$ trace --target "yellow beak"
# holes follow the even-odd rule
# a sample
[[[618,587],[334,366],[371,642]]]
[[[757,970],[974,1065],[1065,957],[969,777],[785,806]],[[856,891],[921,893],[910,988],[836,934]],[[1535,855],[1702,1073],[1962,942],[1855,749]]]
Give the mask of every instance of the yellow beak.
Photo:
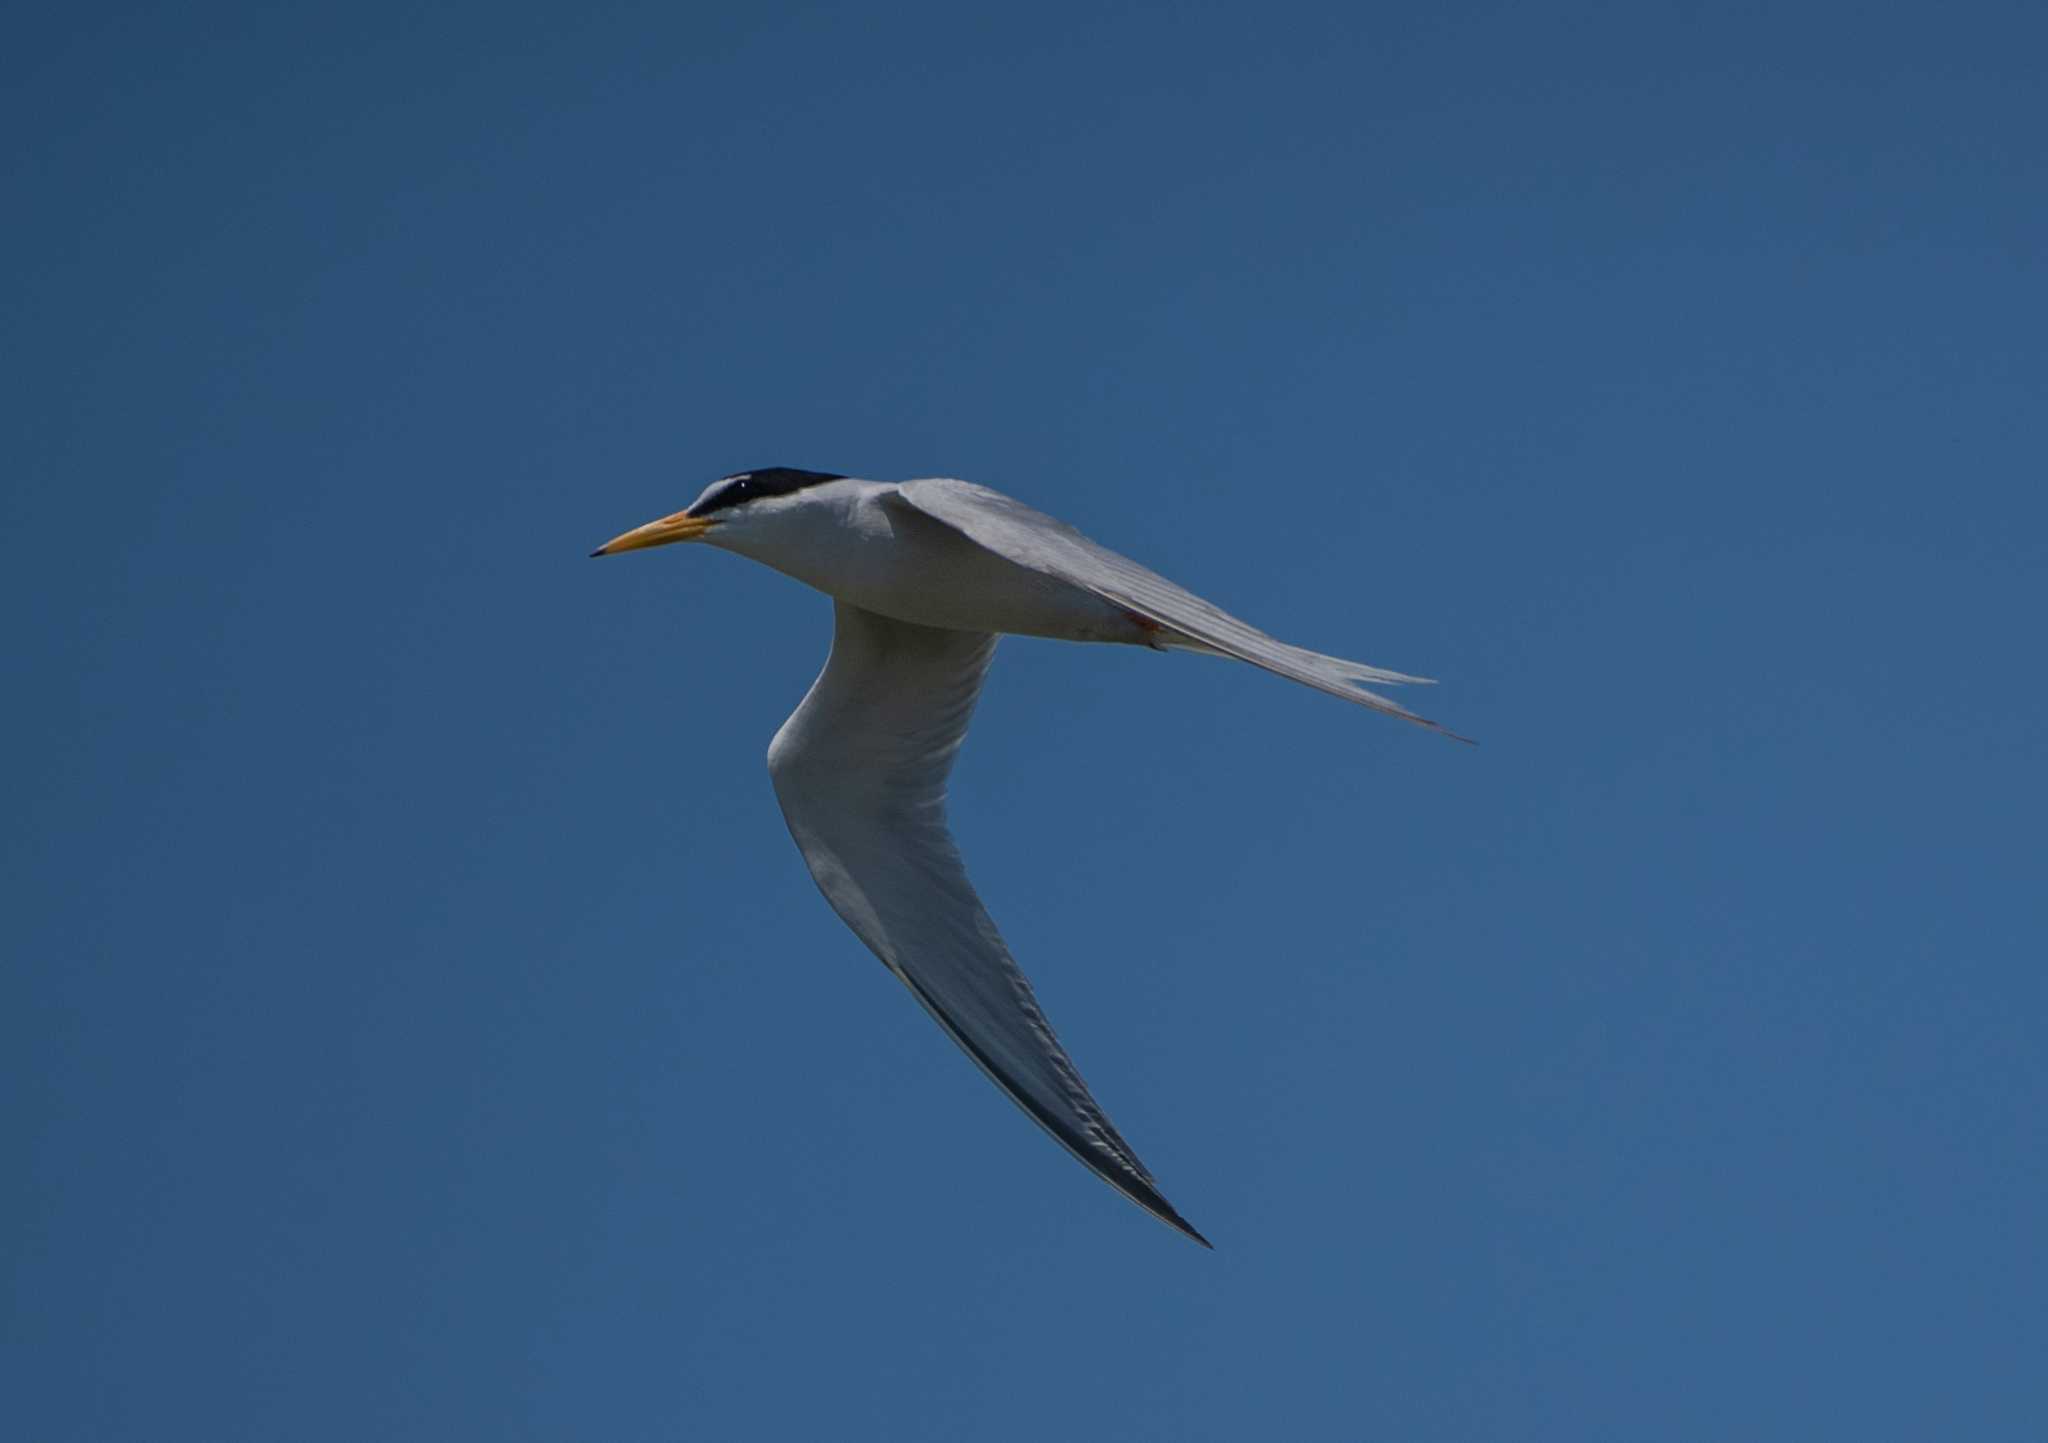
[[[591,556],[602,556],[697,539],[717,524],[716,519],[690,516],[685,510],[640,526],[612,539],[592,552]]]

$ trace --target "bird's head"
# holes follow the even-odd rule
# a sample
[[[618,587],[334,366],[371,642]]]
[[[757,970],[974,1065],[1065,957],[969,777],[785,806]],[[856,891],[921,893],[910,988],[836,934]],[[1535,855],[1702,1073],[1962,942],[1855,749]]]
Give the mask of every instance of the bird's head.
[[[720,531],[735,532],[751,528],[800,503],[799,493],[821,484],[846,479],[836,474],[779,467],[735,473],[711,483],[690,507],[623,533],[590,554],[599,556],[687,541],[705,540]]]

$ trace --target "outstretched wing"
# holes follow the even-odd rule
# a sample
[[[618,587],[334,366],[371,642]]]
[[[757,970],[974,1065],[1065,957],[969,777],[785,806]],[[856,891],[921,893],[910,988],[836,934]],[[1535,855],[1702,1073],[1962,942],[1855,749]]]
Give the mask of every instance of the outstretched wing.
[[[945,818],[945,787],[996,643],[994,635],[922,627],[892,620],[838,601],[834,639],[826,667],[769,747],[769,770],[788,825],[818,885],[837,913],[982,1069],[1027,1113],[1116,1190],[1206,1247],[1209,1243],[1174,1210],[1090,1094],[969,882]]]
[[[1430,683],[1427,678],[1414,677],[1318,653],[1280,642],[1125,557],[1098,544],[1069,525],[988,488],[954,479],[928,479],[902,483],[894,497],[1008,561],[1082,588],[1207,650],[1233,657],[1346,700],[1402,718],[1463,741],[1468,740],[1366,688],[1366,684]]]

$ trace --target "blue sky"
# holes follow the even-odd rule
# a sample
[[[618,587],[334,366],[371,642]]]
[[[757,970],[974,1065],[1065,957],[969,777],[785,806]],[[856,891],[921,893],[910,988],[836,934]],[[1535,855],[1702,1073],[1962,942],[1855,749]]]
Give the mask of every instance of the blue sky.
[[[49,9],[18,22],[5,56],[4,391],[9,813],[1,913],[3,1390],[20,1436],[48,1440],[674,1439],[2037,1439],[2048,1426],[2042,676],[2048,274],[2036,6],[553,7]],[[825,908],[775,814],[761,758],[825,653],[828,604],[765,570],[696,550],[588,562],[590,546],[756,464],[978,479],[1061,516],[1292,641],[1443,679],[1429,710],[1484,745],[1468,750],[1221,662],[1006,641],[955,783],[955,822],[984,894],[1099,1097],[1215,1253],[1192,1247],[1097,1185],[985,1084]]]

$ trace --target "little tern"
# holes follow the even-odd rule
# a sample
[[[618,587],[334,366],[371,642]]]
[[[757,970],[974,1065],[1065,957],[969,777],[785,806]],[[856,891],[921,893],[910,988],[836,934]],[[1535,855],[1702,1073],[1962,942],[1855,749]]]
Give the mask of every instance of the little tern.
[[[768,747],[768,770],[788,827],[817,885],[841,919],[1006,1095],[1097,1175],[1143,1209],[1207,1248],[1208,1241],[1175,1210],[1089,1092],[967,877],[945,817],[946,783],[1001,633],[1202,653],[1240,660],[1348,701],[1442,732],[1436,725],[1365,687],[1427,681],[1281,643],[1056,520],[986,487],[950,478],[886,483],[778,466],[717,479],[686,509],[626,532],[591,553],[596,557],[681,542],[701,542],[753,559],[822,591],[835,602],[835,632],[824,669]]]

